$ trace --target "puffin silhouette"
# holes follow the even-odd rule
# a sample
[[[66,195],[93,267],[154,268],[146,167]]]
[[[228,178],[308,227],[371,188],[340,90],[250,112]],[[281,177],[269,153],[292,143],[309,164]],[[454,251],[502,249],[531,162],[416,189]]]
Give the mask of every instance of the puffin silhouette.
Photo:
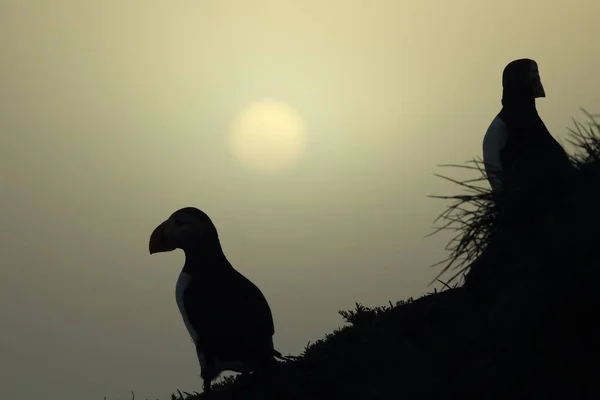
[[[491,123],[484,137],[483,144],[483,159],[487,177],[493,190],[497,191],[505,187],[507,182],[526,182],[533,176],[540,177],[555,173],[561,173],[571,169],[571,165],[567,153],[549,132],[536,110],[535,99],[546,97],[545,89],[542,84],[537,63],[530,59],[519,59],[511,62],[504,69],[502,79],[503,90],[502,103],[503,107]]]
[[[501,258],[506,252],[500,247],[502,243],[527,243],[555,230],[547,228],[555,223],[560,207],[567,205],[566,184],[574,169],[566,152],[550,133],[536,110],[536,99],[547,97],[542,84],[537,63],[530,59],[519,59],[511,62],[505,67],[502,77],[503,92],[502,99],[502,108],[490,125],[483,140],[483,157],[487,178],[494,192],[542,183],[545,192],[552,195],[552,198],[532,196],[531,191],[528,196],[518,196],[516,202],[510,202],[511,216],[507,222],[506,215],[498,216],[499,225],[504,226],[504,232],[509,232],[510,240],[498,239],[502,235],[495,231],[484,251],[469,267],[464,287],[477,295],[474,303],[478,308],[482,303],[480,295],[487,295],[489,286],[481,286],[481,282],[492,282],[485,285],[496,286],[496,270],[502,265]],[[514,237],[528,238],[525,242]]]
[[[273,347],[274,325],[271,310],[262,292],[249,280],[233,268],[223,253],[216,228],[208,215],[194,207],[186,207],[175,212],[152,232],[149,244],[150,254],[172,251],[179,248],[185,252],[185,263],[176,284],[176,301],[187,329],[195,346],[200,366],[204,392],[211,391],[211,382],[224,371],[247,373],[254,371],[266,371],[277,362],[275,357],[283,358]]]

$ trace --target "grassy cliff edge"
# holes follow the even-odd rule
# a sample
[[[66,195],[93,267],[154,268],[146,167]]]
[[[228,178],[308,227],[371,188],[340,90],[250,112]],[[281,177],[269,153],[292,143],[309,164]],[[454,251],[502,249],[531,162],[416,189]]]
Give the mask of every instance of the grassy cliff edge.
[[[307,347],[302,354],[278,365],[268,384],[255,375],[231,377],[215,383],[213,394],[173,394],[172,399],[198,400],[203,399],[382,399],[387,398],[420,399],[506,399],[559,396],[575,399],[600,397],[600,390],[595,377],[600,376],[600,368],[594,359],[600,330],[595,322],[600,296],[594,285],[600,276],[597,227],[600,219],[600,125],[592,115],[586,113],[590,121],[587,125],[575,121],[571,142],[580,150],[572,158],[575,173],[569,183],[568,195],[560,206],[534,220],[534,211],[528,212],[535,224],[529,224],[521,218],[508,234],[497,235],[498,220],[504,221],[497,204],[502,202],[486,189],[473,182],[484,178],[480,162],[471,167],[481,175],[476,179],[458,183],[467,193],[446,198],[455,201],[441,217],[446,222],[444,229],[456,229],[457,235],[448,248],[451,254],[442,272],[455,271],[447,289],[381,307],[369,308],[357,304],[355,310],[339,312],[348,324]],[[552,201],[538,186],[519,195],[519,203],[534,207]],[[471,272],[471,285],[459,284]]]

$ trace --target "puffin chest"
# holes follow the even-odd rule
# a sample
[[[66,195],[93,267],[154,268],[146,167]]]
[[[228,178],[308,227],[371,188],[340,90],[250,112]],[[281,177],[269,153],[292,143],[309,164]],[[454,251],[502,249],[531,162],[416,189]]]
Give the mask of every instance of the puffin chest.
[[[197,333],[193,326],[191,325],[186,308],[184,294],[191,282],[191,275],[187,273],[182,271],[180,274],[176,284],[176,288],[175,292],[176,302],[184,321],[184,323],[190,335],[193,342],[195,343],[197,339]]]

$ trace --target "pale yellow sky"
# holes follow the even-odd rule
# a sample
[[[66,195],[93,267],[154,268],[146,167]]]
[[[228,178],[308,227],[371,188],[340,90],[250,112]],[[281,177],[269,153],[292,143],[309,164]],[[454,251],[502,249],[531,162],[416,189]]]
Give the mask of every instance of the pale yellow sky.
[[[150,231],[175,209],[192,204],[207,212],[218,226],[225,252],[235,267],[261,287],[272,307],[276,325],[275,345],[284,353],[296,353],[342,323],[336,310],[352,308],[355,301],[374,306],[421,294],[438,271],[426,268],[443,257],[448,235],[424,239],[445,203],[425,196],[451,193],[458,189],[433,176],[435,172],[459,174],[435,165],[463,162],[481,155],[481,138],[500,106],[502,68],[512,59],[527,57],[537,60],[548,97],[537,102],[540,114],[555,137],[564,138],[572,116],[581,117],[579,106],[600,113],[598,49],[600,2],[593,0],[483,1],[317,0],[156,1],[0,0],[0,224],[0,322],[0,399],[82,400],[128,398],[131,389],[141,398],[165,398],[174,390],[200,391],[199,366],[174,300],[174,285],[184,258],[180,252],[150,256],[147,247]],[[289,105],[301,118],[306,130],[304,149],[293,163],[272,171],[257,170],[237,159],[230,149],[230,133],[238,113],[251,102],[270,98]]]

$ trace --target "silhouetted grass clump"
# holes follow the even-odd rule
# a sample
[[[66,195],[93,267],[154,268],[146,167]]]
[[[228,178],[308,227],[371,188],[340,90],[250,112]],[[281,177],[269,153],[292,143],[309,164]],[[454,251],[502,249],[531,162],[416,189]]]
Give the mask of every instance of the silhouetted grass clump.
[[[255,375],[232,377],[216,383],[212,394],[180,394],[172,399],[288,399],[293,400],[340,399],[505,399],[550,397],[571,399],[600,398],[600,388],[595,384],[600,372],[597,362],[599,330],[596,321],[600,295],[595,285],[599,278],[600,244],[597,228],[600,223],[600,126],[590,114],[588,126],[576,122],[571,141],[579,150],[571,156],[573,171],[564,182],[545,183],[533,182],[518,193],[492,193],[484,186],[485,175],[479,160],[464,166],[479,174],[473,180],[455,181],[466,193],[442,198],[454,201],[440,217],[443,229],[453,229],[457,234],[448,246],[450,257],[444,261],[443,273],[452,272],[447,290],[435,291],[416,300],[412,299],[370,309],[357,304],[355,310],[339,312],[348,324],[307,347],[303,353],[278,366],[268,381]]]

